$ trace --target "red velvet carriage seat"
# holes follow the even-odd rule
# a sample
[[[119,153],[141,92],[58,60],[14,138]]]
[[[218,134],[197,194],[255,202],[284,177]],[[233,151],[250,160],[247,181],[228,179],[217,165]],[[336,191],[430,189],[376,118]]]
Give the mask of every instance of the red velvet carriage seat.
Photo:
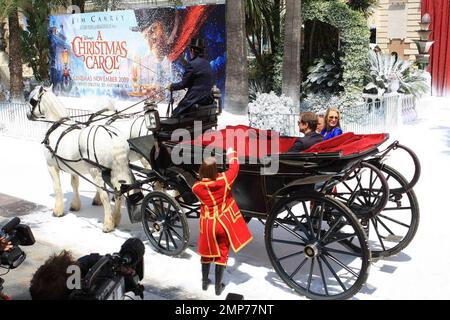
[[[297,138],[293,137],[280,137],[278,132],[257,129],[242,125],[237,126],[230,126],[220,131],[208,132],[192,141],[188,143],[195,146],[214,148],[221,150],[226,150],[230,147],[236,149],[240,157],[255,158],[255,157],[262,158],[269,155],[276,154],[286,154],[293,146]],[[359,154],[375,148],[387,140],[387,134],[358,135],[353,133],[346,133],[335,138],[322,142],[301,153],[304,154],[340,153],[344,156]],[[279,136],[279,144],[272,144],[272,140]],[[271,150],[274,146],[275,150]]]
[[[359,135],[352,133],[346,133],[342,135],[326,141],[324,141],[313,146],[303,153],[324,153],[341,152],[343,156],[347,156],[355,154],[359,154],[372,149],[376,147],[385,142],[387,138],[387,134],[381,134]]]

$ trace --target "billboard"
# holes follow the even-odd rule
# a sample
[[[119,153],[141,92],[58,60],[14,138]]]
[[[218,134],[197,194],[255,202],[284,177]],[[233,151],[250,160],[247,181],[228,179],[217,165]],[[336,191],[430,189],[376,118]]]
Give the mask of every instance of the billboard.
[[[168,84],[180,81],[183,75],[185,63],[189,58],[188,46],[192,38],[204,38],[207,42],[207,58],[210,62],[214,72],[217,86],[224,97],[225,83],[226,41],[225,26],[225,5],[203,5],[197,6],[170,8],[151,8],[132,10],[51,16],[49,26],[51,80],[56,95],[71,97],[108,96],[119,99],[141,100],[150,97],[157,101],[167,99],[168,92],[164,90]],[[178,92],[178,99],[183,96],[184,92]]]

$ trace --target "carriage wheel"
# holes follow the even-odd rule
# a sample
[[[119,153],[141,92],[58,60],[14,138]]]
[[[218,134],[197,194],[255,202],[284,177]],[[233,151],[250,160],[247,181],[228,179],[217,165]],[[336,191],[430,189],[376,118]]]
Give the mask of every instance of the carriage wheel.
[[[376,258],[392,256],[400,252],[407,247],[414,237],[418,228],[420,217],[418,201],[414,192],[412,189],[405,193],[399,192],[405,189],[409,183],[398,171],[384,164],[381,170],[385,176],[390,188],[389,200],[384,210],[375,217],[368,220],[362,221],[366,225],[369,232],[369,244],[372,252],[372,256]]]
[[[376,216],[379,212],[383,210],[387,203],[389,198],[389,186],[383,173],[373,165],[363,161],[347,180],[337,184],[335,189],[329,190],[328,194],[345,203],[346,206],[359,218],[370,218]]]
[[[394,188],[392,192],[397,194],[402,193],[406,193],[410,190],[416,185],[420,178],[421,174],[421,166],[420,161],[416,154],[409,148],[405,146],[398,144],[396,150],[403,150],[412,159],[414,171],[411,178],[411,173],[407,174],[402,174],[397,171],[396,172],[402,176],[406,183],[399,187],[391,187]],[[385,164],[381,163],[379,158],[375,158],[368,161],[381,170]],[[407,160],[401,159],[405,162]]]
[[[266,248],[272,264],[278,274],[287,285],[299,293],[311,299],[347,299],[356,294],[367,280],[371,257],[365,233],[354,214],[341,203],[329,197],[316,193],[296,195],[282,199],[270,214],[266,223],[265,236]],[[341,244],[341,240],[354,237],[358,240],[361,249],[357,254]]]
[[[162,192],[156,191],[148,194],[144,199],[142,205],[142,221],[145,232],[153,247],[157,251],[165,255],[174,256],[178,255],[184,251],[188,245],[189,239],[189,228],[187,220],[182,210],[176,201],[166,194]]]

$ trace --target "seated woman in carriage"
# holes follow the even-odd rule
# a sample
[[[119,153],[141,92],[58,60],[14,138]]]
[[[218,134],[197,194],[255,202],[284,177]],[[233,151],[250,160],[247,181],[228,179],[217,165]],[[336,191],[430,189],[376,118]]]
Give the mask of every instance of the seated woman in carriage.
[[[325,120],[324,127],[321,132],[321,133],[325,138],[325,140],[328,140],[334,138],[343,134],[343,132],[341,128],[340,123],[341,116],[339,110],[335,108],[329,108],[326,113],[325,116]]]

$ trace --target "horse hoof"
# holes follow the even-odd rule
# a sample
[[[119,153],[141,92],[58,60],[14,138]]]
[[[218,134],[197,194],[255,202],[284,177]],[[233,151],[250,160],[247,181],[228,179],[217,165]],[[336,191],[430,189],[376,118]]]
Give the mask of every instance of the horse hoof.
[[[58,213],[54,211],[53,212],[53,216],[59,218],[64,216],[64,212],[60,213]]]
[[[79,212],[80,211],[80,207],[72,207],[71,205],[70,210],[70,211],[75,212]]]
[[[92,201],[92,206],[101,206],[102,205],[100,201],[100,203],[95,200]]]
[[[115,228],[113,227],[103,227],[103,233],[109,233],[113,232]]]

